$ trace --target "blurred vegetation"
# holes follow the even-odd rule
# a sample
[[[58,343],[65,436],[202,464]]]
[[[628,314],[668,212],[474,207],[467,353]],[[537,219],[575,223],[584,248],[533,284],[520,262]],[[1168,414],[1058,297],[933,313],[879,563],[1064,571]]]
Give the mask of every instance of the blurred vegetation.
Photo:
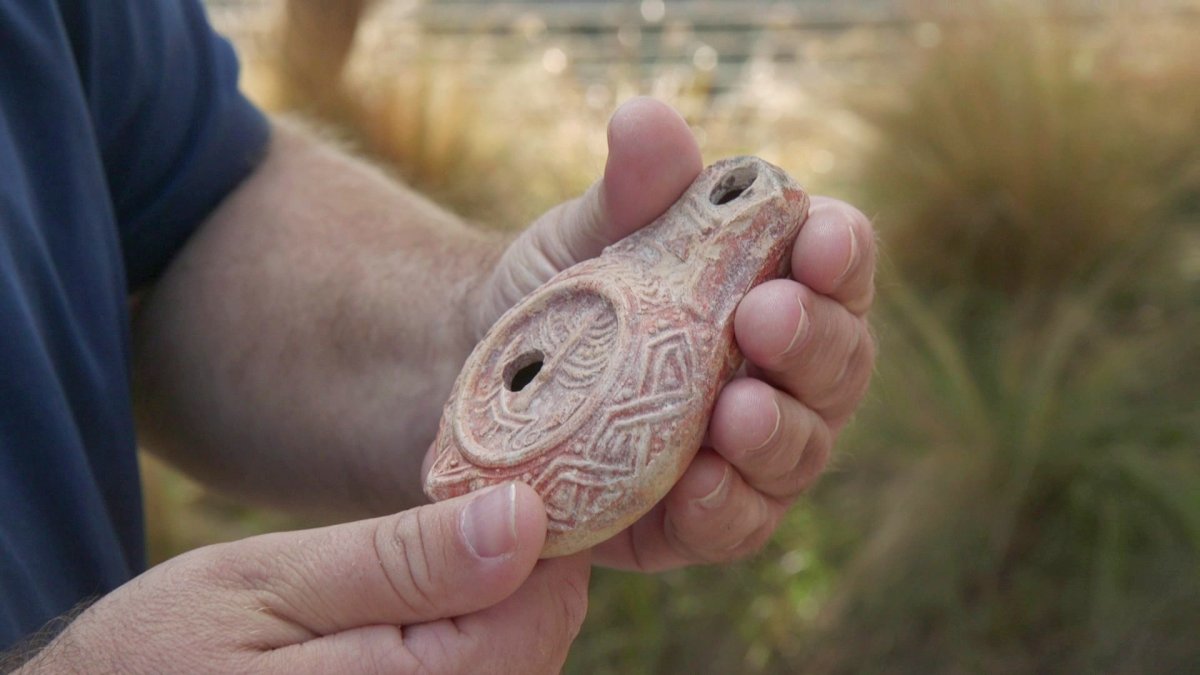
[[[881,280],[879,327],[883,357],[874,395],[847,444],[871,470],[836,476],[821,500],[859,533],[835,558],[841,573],[814,650],[819,670],[862,670],[883,663],[896,670],[1053,671],[1179,672],[1200,667],[1200,321],[1200,289],[1195,268],[1200,215],[1200,41],[1183,29],[1127,16],[1087,27],[993,11],[944,32],[941,43],[926,54],[900,105],[867,113],[881,135],[862,177],[863,203],[876,209],[889,260]]]
[[[364,1],[347,3],[339,20],[321,0],[291,0],[274,50],[251,56],[246,83],[258,100],[277,110],[299,109],[450,207],[490,226],[511,228],[586,187],[603,166],[604,121],[614,105],[634,93],[652,93],[676,105],[699,132],[707,160],[743,151],[763,155],[821,191],[851,199],[875,216],[883,252],[874,322],[881,348],[879,371],[865,407],[843,436],[835,465],[760,556],[740,564],[647,577],[597,570],[589,618],[566,669],[572,673],[996,672],[1195,672],[1200,670],[1200,216],[1200,43],[1195,15],[1112,14],[1085,21],[1064,19],[1056,3],[959,3],[951,16],[918,5],[900,57],[862,77],[815,92],[801,90],[783,73],[756,79],[734,96],[715,96],[706,72],[666,72],[649,85],[618,67],[604,88],[584,87],[566,73],[550,73],[533,57],[486,71],[424,58],[437,47],[432,34],[398,57],[387,56]],[[199,544],[297,524],[285,517],[228,504],[150,460],[146,476],[152,550],[159,559]]]

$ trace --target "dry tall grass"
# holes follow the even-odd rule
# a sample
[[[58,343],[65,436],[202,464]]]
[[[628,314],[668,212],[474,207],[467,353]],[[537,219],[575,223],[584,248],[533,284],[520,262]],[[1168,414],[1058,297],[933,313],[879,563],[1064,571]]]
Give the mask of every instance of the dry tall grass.
[[[865,200],[879,209],[879,224],[890,258],[881,289],[882,372],[871,404],[853,434],[860,462],[878,466],[827,487],[830,502],[858,516],[860,538],[844,549],[843,573],[806,662],[820,671],[855,672],[885,664],[894,672],[962,671],[1177,672],[1200,660],[1200,429],[1199,288],[1188,268],[1200,222],[1200,42],[1182,27],[1129,15],[1086,27],[994,12],[978,21],[943,25],[943,41],[928,53],[901,106],[873,116],[882,135],[864,176]]]
[[[796,87],[785,68],[756,63],[739,98],[711,99],[703,73],[665,73],[649,90],[620,67],[605,86],[589,88],[541,66],[542,42],[504,71],[467,59],[447,68],[431,35],[398,52],[382,23],[338,21],[332,48],[284,35],[286,57],[254,63],[260,100],[279,108],[304,108],[441,201],[492,227],[518,227],[541,210],[582,190],[603,165],[604,120],[617,101],[635,93],[654,93],[677,105],[702,135],[706,157],[753,151],[808,179],[811,188],[852,196],[877,217],[885,253],[876,323],[882,345],[880,372],[869,401],[844,440],[835,469],[791,516],[763,555],[740,565],[649,577],[597,572],[589,619],[566,670],[573,673],[1179,671],[1200,661],[1200,340],[1200,51],[1193,18],[1153,21],[1138,13],[1085,23],[1049,19],[1039,3],[1025,3],[1021,19],[989,3],[958,4],[955,17],[925,13],[907,29],[909,49],[852,84],[814,91]],[[225,504],[153,465],[148,480],[153,537],[159,554],[287,522]],[[287,70],[315,57],[324,64],[307,80]],[[322,12],[332,6],[293,0],[292,8]],[[368,5],[357,1],[341,11],[361,14]]]

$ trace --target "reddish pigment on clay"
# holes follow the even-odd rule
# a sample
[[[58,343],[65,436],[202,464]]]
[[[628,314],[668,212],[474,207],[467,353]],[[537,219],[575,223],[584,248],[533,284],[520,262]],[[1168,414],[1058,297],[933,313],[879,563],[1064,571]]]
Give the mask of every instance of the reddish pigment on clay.
[[[469,357],[445,407],[425,488],[431,499],[441,500],[512,480],[528,483],[543,497],[550,522],[543,557],[567,555],[605,541],[649,511],[679,479],[700,446],[717,394],[743,360],[733,336],[733,315],[740,300],[754,285],[788,274],[791,248],[808,213],[809,197],[785,172],[758,158],[744,157],[721,161],[705,169],[683,196],[657,221],[604,250],[602,255],[564,270],[500,317]]]

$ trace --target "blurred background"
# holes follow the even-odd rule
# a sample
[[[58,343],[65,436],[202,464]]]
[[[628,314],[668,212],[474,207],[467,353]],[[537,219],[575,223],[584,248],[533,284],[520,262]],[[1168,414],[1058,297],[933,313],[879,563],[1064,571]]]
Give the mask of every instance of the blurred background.
[[[812,191],[851,200],[874,218],[883,250],[873,322],[880,345],[879,370],[863,410],[843,435],[829,473],[796,508],[766,551],[744,563],[650,577],[596,571],[589,618],[568,662],[567,673],[1200,672],[1200,2],[1182,0],[1023,2],[673,0],[480,2],[468,0],[207,0],[212,20],[234,41],[244,61],[243,88],[268,110],[300,112],[450,208],[489,228],[519,228],[547,207],[580,193],[603,170],[606,119],[621,100],[651,94],[678,107],[695,130],[708,163],[731,154],[755,153],[785,168]],[[150,458],[144,458],[152,554],[156,561],[202,544],[304,523],[218,498]]]

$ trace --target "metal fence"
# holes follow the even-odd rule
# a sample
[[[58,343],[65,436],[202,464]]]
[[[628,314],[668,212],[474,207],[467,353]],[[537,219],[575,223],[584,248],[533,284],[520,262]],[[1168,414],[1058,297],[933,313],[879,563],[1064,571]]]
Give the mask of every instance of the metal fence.
[[[902,42],[936,38],[937,27],[913,14],[911,0],[599,0],[492,2],[476,0],[378,0],[369,21],[386,23],[385,32],[399,45],[419,45],[425,61],[501,65],[540,59],[551,72],[565,72],[585,82],[610,80],[616,68],[623,76],[650,80],[668,68],[689,69],[704,75],[714,93],[738,89],[750,62],[785,69],[795,78],[815,74],[853,79],[857,71],[901,57]],[[1200,18],[1200,3],[1196,0],[1078,0],[1055,4],[1058,20],[1086,23],[1114,12],[1159,16],[1166,13],[1190,19]],[[218,26],[248,42],[264,35],[283,0],[206,0]],[[935,10],[943,17],[954,17],[964,4],[947,1],[920,3],[926,11]]]

